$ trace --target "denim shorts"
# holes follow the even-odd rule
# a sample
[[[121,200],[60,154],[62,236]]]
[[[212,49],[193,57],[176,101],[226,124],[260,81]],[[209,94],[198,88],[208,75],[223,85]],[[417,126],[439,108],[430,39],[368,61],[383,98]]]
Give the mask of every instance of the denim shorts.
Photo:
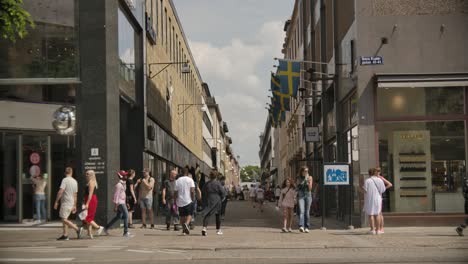
[[[140,208],[145,209],[152,209],[153,202],[153,198],[142,198],[140,201]]]

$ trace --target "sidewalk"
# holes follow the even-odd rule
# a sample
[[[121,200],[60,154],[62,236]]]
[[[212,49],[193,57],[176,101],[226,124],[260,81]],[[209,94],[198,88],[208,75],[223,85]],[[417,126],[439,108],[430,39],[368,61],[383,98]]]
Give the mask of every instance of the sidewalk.
[[[465,263],[468,258],[468,237],[459,237],[455,232],[453,227],[433,227],[429,228],[415,227],[385,228],[386,234],[377,236],[367,234],[368,228],[350,230],[336,229],[327,224],[328,230],[320,230],[317,224],[320,218],[313,219],[313,228],[309,234],[301,233],[296,229],[291,233],[282,233],[280,229],[281,225],[281,212],[275,210],[274,202],[266,204],[264,212],[260,212],[247,201],[228,201],[226,219],[222,224],[223,236],[216,235],[214,228],[214,217],[209,225],[207,238],[202,236],[199,223],[189,236],[182,236],[180,232],[166,231],[163,217],[157,217],[157,229],[131,229],[132,238],[122,238],[122,230],[117,229],[111,230],[109,236],[96,237],[93,241],[85,237],[77,241],[75,233],[71,232],[69,241],[55,241],[61,233],[60,223],[52,223],[48,226],[33,228],[11,227],[0,228],[0,263],[30,263],[40,261],[60,263],[140,263],[213,263],[388,263],[423,263],[440,262]],[[199,216],[196,223],[202,221]]]

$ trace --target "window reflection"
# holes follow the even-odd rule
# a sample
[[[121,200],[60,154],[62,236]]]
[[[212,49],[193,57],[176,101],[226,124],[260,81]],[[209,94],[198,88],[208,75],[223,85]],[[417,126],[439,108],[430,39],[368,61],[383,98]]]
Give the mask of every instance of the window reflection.
[[[2,39],[0,41],[0,78],[62,78],[79,77],[79,71],[77,29],[75,18],[75,0],[24,0],[24,7],[31,15],[36,25],[35,29],[29,29],[28,35],[23,39],[18,39],[15,43]]]
[[[118,12],[118,38],[119,60],[119,73],[120,77],[119,82],[119,88],[126,94],[135,100],[135,35],[135,31],[124,13],[119,9]]]

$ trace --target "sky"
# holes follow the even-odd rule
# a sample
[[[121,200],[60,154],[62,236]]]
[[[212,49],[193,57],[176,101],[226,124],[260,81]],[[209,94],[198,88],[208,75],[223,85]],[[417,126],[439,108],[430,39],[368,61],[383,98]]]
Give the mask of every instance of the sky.
[[[215,97],[220,108],[223,119],[228,125],[230,135],[233,141],[232,147],[235,155],[239,155],[241,166],[253,164],[259,165],[259,135],[265,128],[267,113],[266,104],[268,100],[270,85],[270,72],[273,71],[274,57],[282,57],[281,51],[285,35],[283,30],[284,22],[290,18],[294,4],[294,0],[173,0],[175,6],[203,81],[209,85],[211,94]]]

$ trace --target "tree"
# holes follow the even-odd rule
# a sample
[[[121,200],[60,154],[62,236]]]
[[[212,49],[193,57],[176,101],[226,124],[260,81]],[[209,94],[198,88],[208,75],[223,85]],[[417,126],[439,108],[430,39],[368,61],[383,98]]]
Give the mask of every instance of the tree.
[[[35,25],[30,14],[22,8],[23,0],[0,0],[0,34],[3,39],[7,39],[15,43],[18,36],[21,39],[25,37],[28,33],[27,28],[28,24],[33,29]]]
[[[257,166],[252,165],[248,165],[248,166],[243,167],[240,172],[241,181],[244,182],[252,182],[255,180],[259,181],[260,179],[261,173],[261,169]]]

